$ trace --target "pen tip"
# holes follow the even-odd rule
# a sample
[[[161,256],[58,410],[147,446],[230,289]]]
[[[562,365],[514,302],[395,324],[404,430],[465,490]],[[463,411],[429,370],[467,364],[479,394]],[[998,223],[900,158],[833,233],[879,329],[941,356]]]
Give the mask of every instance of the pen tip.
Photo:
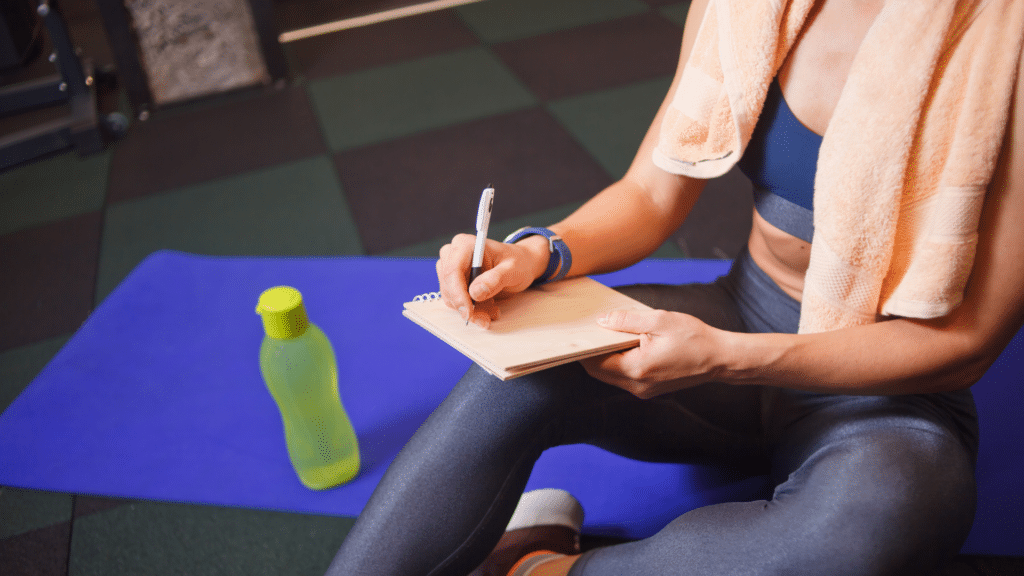
[[[487,187],[488,188],[493,188],[493,186],[490,182]]]

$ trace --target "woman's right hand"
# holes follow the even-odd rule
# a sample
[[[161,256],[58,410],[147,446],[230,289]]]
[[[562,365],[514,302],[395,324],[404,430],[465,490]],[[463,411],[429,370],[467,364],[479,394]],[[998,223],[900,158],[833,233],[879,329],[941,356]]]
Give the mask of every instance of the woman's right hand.
[[[460,313],[464,319],[485,328],[489,327],[491,321],[499,317],[500,312],[496,302],[526,289],[545,271],[549,257],[546,238],[538,236],[528,237],[514,244],[507,244],[490,239],[486,242],[483,263],[484,270],[470,286],[468,284],[475,241],[475,236],[468,234],[459,234],[448,244],[442,247],[436,267],[442,298],[446,305]]]

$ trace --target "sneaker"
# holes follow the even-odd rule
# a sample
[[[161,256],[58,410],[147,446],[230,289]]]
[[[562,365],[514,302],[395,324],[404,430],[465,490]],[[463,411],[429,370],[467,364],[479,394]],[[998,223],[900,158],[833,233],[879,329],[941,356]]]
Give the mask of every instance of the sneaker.
[[[540,551],[546,551],[567,555],[580,554],[580,536],[584,515],[583,507],[570,493],[559,489],[542,489],[528,492],[521,497],[505,533],[492,553],[470,576],[506,576],[519,560],[529,554]]]

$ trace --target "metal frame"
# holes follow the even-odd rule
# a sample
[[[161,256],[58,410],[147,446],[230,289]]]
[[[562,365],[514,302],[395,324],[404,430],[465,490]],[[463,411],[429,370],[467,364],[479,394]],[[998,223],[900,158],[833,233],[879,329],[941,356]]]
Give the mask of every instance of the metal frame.
[[[146,73],[139,59],[139,47],[137,38],[123,0],[96,0],[117,65],[119,79],[122,83],[135,116],[141,120],[146,120],[152,111],[160,106],[154,102],[149,86]],[[251,10],[264,61],[273,84],[288,77],[288,71],[286,57],[277,37],[276,25],[273,16],[272,0],[247,0]]]
[[[0,115],[9,116],[27,110],[69,103],[71,111],[69,115],[0,137],[0,170],[72,146],[82,155],[98,152],[105,146],[97,105],[95,77],[91,61],[81,61],[77,55],[56,0],[39,0],[37,11],[41,17],[54,50],[49,59],[56,65],[57,74],[0,88]]]

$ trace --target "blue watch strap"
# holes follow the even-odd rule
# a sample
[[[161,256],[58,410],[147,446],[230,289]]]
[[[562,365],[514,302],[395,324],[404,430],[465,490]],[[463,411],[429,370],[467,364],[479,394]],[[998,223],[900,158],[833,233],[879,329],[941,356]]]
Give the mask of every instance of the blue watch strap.
[[[540,227],[524,227],[510,234],[503,242],[508,243],[514,243],[526,237],[533,235],[541,235],[548,239],[550,258],[545,272],[534,283],[541,283],[561,280],[567,275],[571,266],[571,253],[568,247],[560,237],[549,229]]]

